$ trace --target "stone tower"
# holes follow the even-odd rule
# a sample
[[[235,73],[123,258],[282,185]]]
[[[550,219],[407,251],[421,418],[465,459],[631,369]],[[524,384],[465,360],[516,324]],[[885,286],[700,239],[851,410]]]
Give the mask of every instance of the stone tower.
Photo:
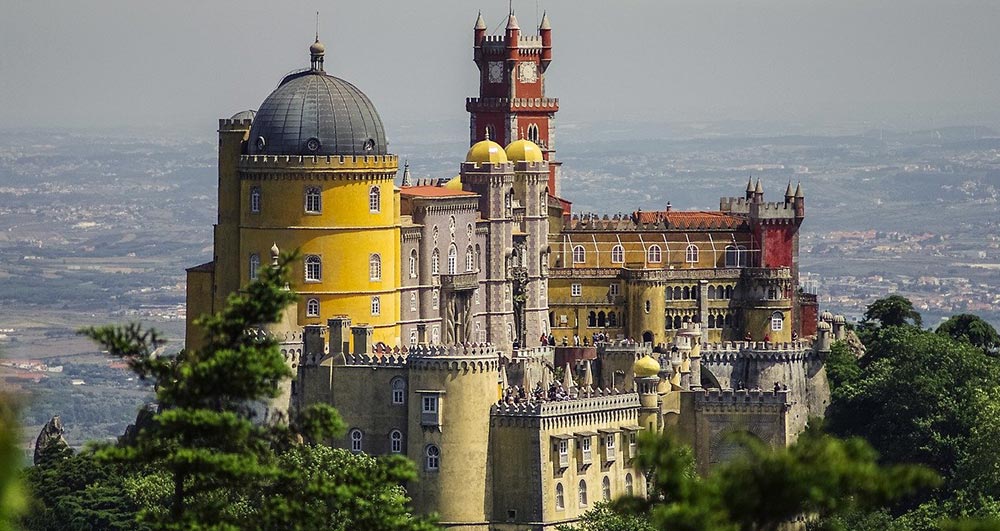
[[[500,35],[486,35],[487,27],[480,13],[474,29],[474,59],[480,73],[480,92],[478,97],[466,99],[466,108],[470,115],[470,145],[488,138],[505,145],[522,138],[530,140],[541,147],[544,160],[549,162],[548,192],[556,196],[560,163],[555,161],[554,118],[558,108],[558,99],[545,97],[545,73],[552,59],[551,28],[547,14],[543,16],[536,35],[522,34],[516,17],[510,12],[504,33]]]

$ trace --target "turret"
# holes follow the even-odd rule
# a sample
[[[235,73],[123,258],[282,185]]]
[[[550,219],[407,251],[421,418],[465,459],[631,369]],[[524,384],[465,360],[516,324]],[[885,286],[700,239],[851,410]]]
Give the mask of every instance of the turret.
[[[804,194],[802,188],[801,182],[799,182],[794,193],[794,198],[795,216],[800,219],[804,217]]]
[[[761,180],[758,178],[755,185],[754,194],[754,199],[758,202],[762,202],[763,200],[764,193]]]
[[[539,28],[539,34],[542,41],[541,64],[541,68],[543,73],[551,61],[552,55],[551,28],[547,12],[544,12]]]
[[[785,203],[788,204],[793,202],[794,198],[794,193],[792,187],[790,179],[786,188],[785,195]]]
[[[486,24],[482,15],[480,11],[474,27],[474,46],[479,47],[481,46],[486,34],[487,28]]]
[[[748,201],[752,200],[754,196],[755,188],[753,184],[752,176],[748,178],[748,182],[745,193],[745,197]]]
[[[404,164],[404,169],[401,184],[402,187],[408,187],[412,185],[411,180],[411,175],[409,169],[408,160]]]
[[[518,49],[519,45],[520,29],[516,17],[512,11],[509,15],[507,23],[505,37],[506,35],[507,59],[512,61],[517,59],[519,53]]]
[[[648,355],[636,361],[633,367],[634,380],[640,401],[639,424],[654,433],[658,431],[659,405],[659,399],[658,388],[660,380],[659,374],[660,368],[660,363]]]

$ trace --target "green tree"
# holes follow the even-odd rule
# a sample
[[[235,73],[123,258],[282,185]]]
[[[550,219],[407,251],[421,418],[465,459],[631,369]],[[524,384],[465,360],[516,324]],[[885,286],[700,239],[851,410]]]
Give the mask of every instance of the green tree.
[[[979,317],[971,314],[960,314],[951,317],[937,327],[936,333],[949,336],[956,340],[965,342],[989,352],[996,350],[1000,345],[1000,337],[995,328]]]
[[[17,439],[19,431],[17,425],[17,411],[14,405],[13,398],[6,394],[0,392],[0,531],[6,531],[11,529],[16,518],[24,509],[25,501],[18,477],[22,457],[17,445]]]
[[[593,508],[584,513],[579,522],[573,525],[562,525],[555,527],[559,531],[656,531],[646,515],[642,514],[630,514],[617,511],[611,503],[602,501],[595,504]]]
[[[396,485],[414,473],[399,461],[371,462],[340,454],[338,474],[316,473],[318,447],[297,447],[296,439],[316,444],[343,433],[343,424],[332,407],[317,404],[289,422],[255,423],[255,410],[278,395],[278,383],[292,375],[273,339],[246,331],[277,320],[295,295],[286,289],[290,256],[282,256],[277,267],[263,270],[259,279],[247,285],[241,292],[230,296],[222,312],[199,318],[198,324],[206,333],[206,346],[196,351],[184,351],[173,357],[157,356],[157,348],[163,344],[156,332],[135,326],[91,328],[83,332],[101,344],[111,355],[124,359],[139,376],[153,381],[160,410],[131,443],[101,450],[100,456],[110,461],[162,473],[170,486],[166,506],[143,507],[140,519],[154,529],[341,529],[330,519],[350,513],[362,529],[424,530],[431,526],[423,519],[412,518],[407,511],[408,498]]]
[[[894,294],[887,297],[874,301],[867,309],[863,319],[864,323],[869,324],[877,322],[883,327],[900,326],[911,324],[918,327],[922,325],[921,315],[915,310],[911,301],[900,295]]]

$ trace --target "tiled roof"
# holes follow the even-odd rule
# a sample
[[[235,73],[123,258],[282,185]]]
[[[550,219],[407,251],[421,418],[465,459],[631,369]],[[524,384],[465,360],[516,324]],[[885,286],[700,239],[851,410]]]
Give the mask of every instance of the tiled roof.
[[[638,223],[660,223],[665,221],[670,228],[735,228],[743,223],[743,219],[733,215],[715,211],[671,211],[638,211],[632,214],[632,219]]]
[[[423,197],[461,197],[476,196],[475,192],[448,189],[440,186],[414,186],[410,187],[402,187],[400,192],[402,196]]]

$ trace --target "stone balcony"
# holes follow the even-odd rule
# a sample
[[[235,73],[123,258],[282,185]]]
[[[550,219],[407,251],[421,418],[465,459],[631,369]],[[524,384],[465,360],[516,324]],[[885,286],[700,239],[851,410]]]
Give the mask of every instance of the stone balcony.
[[[442,290],[447,291],[463,291],[474,290],[479,287],[478,275],[474,272],[454,274],[440,274],[440,285]]]

